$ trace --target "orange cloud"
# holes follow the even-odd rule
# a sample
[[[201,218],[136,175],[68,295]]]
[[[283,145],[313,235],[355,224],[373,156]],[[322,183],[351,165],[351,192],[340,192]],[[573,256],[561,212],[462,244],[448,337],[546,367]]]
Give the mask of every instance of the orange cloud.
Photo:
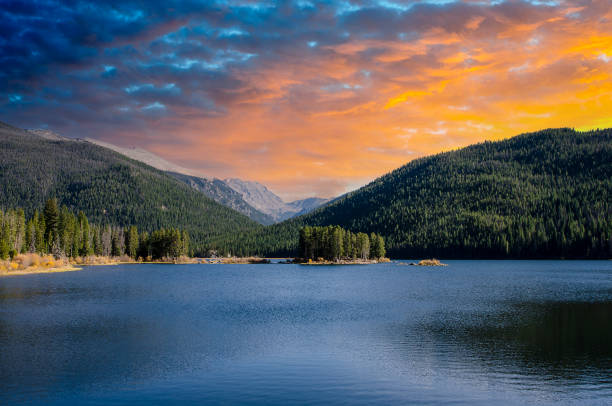
[[[169,127],[187,146],[169,152],[166,143],[151,143],[150,148],[176,161],[185,162],[207,174],[221,177],[234,176],[261,181],[288,199],[316,194],[327,197],[343,193],[417,157],[463,146],[488,139],[500,139],[540,128],[565,126],[585,129],[612,125],[612,23],[599,12],[606,3],[594,1],[589,5],[577,7],[547,7],[523,21],[518,9],[513,15],[501,6],[465,16],[465,21],[453,33],[440,26],[426,29],[414,39],[391,38],[367,39],[355,36],[340,44],[321,47],[316,53],[287,55],[285,59],[262,63],[254,69],[235,72],[244,83],[243,96],[227,106],[227,114],[216,117],[198,117],[194,112],[178,111],[186,118],[179,128]]]

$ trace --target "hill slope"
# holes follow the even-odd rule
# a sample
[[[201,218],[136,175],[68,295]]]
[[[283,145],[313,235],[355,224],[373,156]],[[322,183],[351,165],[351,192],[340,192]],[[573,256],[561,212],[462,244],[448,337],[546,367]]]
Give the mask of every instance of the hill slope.
[[[422,257],[427,256],[452,257],[612,257],[612,129],[580,133],[570,129],[553,129],[519,136],[503,141],[482,143],[455,151],[418,159],[376,180],[370,184],[306,215],[244,235],[238,245],[243,251],[264,254],[288,255],[295,251],[299,226],[305,225],[338,225],[356,231],[376,232],[385,236],[389,254],[395,257]]]
[[[300,215],[305,214],[326,203],[329,200],[314,197],[287,203],[260,183],[238,179],[220,179],[203,177],[195,171],[179,166],[166,160],[155,154],[140,148],[126,148],[94,139],[86,138],[87,141],[114,151],[163,171],[182,181],[221,204],[236,210],[261,224],[267,225]],[[44,137],[62,137],[47,130],[28,130],[31,132]]]
[[[52,137],[44,137],[0,123],[0,207],[23,207],[28,214],[44,205],[45,200],[54,196],[63,204],[74,210],[83,210],[90,220],[98,224],[136,225],[142,230],[151,230],[166,227],[176,227],[185,229],[190,233],[194,248],[204,252],[223,233],[235,233],[260,227],[257,223],[229,208],[223,206],[185,184],[154,168],[126,157],[108,149],[84,141],[56,139]]]

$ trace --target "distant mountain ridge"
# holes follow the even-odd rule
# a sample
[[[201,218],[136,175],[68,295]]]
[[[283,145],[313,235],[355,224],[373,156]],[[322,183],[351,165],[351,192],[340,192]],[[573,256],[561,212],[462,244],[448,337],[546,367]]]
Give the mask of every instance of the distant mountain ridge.
[[[275,219],[268,215],[258,210],[244,200],[242,195],[230,187],[222,180],[214,178],[210,179],[174,172],[167,172],[168,174],[185,183],[195,189],[205,194],[217,202],[233,209],[264,225],[269,225],[275,223]]]
[[[182,181],[220,203],[236,210],[261,224],[267,225],[282,221],[289,218],[305,214],[326,203],[330,200],[316,197],[293,201],[287,203],[261,183],[234,178],[222,179],[204,177],[196,171],[176,165],[149,151],[139,148],[127,148],[94,139],[86,138],[87,141],[112,150],[133,159],[143,162],[160,170],[168,172],[172,176]],[[31,130],[38,132],[42,136],[52,133],[46,130]]]
[[[272,192],[265,186],[257,182],[251,181],[246,181],[234,178],[224,179],[224,181],[228,186],[240,194],[246,202],[260,211],[267,214],[273,218],[275,222],[280,222],[289,218],[305,214],[326,203],[330,200],[316,197],[293,201],[289,203],[285,202],[278,196]]]

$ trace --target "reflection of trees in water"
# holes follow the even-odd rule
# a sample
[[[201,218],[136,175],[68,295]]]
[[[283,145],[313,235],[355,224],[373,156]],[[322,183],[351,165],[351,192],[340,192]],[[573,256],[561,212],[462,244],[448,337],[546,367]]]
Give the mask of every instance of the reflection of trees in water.
[[[552,303],[536,306],[532,317],[527,316],[525,320],[502,330],[504,336],[521,344],[539,359],[551,361],[579,361],[584,360],[601,361],[612,356],[612,302],[596,302],[592,303]]]
[[[519,305],[512,305],[508,311],[480,318],[467,318],[468,322],[434,327],[428,330],[443,341],[451,340],[451,345],[457,345],[469,353],[470,358],[480,360],[486,365],[501,367],[517,367],[521,373],[550,375],[561,378],[570,379],[588,372],[590,374],[612,370],[612,302],[547,302],[543,303],[523,303]]]

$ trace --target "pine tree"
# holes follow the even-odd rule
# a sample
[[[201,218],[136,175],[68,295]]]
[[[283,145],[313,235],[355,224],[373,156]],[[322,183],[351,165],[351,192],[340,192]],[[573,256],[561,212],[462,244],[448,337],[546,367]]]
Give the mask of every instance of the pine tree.
[[[127,254],[132,258],[136,258],[139,246],[139,237],[137,229],[135,226],[131,226],[127,234]]]
[[[375,234],[375,236],[374,240],[376,241],[374,250],[372,252],[372,257],[379,259],[385,257],[386,253],[384,240],[382,236]]]
[[[191,255],[190,254],[190,240],[189,235],[187,231],[183,231],[182,236],[182,255],[187,256]]]
[[[102,248],[100,232],[100,227],[95,225],[92,229],[92,243],[95,256],[96,255],[101,256],[102,254]]]
[[[72,244],[71,250],[72,254],[75,257],[80,255],[82,244],[82,232],[79,221],[76,220],[72,222],[71,238]]]
[[[169,242],[169,247],[168,252],[169,256],[173,258],[177,258],[181,255],[182,249],[181,235],[178,229],[169,230],[169,236],[168,234]]]
[[[80,226],[80,238],[81,236],[80,250],[79,254],[82,256],[92,255],[93,251],[91,244],[90,229],[89,223],[87,218],[81,210],[78,215],[78,222]]]
[[[10,230],[8,221],[4,217],[4,216],[0,210],[0,259],[6,259],[9,257],[10,249]]]
[[[47,244],[52,245],[54,239],[57,234],[57,230],[59,218],[59,211],[57,203],[57,199],[53,198],[52,199],[48,199],[45,205],[43,213],[45,221],[45,237]]]
[[[112,247],[111,251],[113,256],[122,256],[125,252],[125,237],[123,231],[119,228],[113,228],[111,235]]]
[[[112,251],[112,236],[111,229],[109,225],[106,225],[101,233],[101,239],[102,255],[105,256],[110,256]]]
[[[25,236],[26,232],[25,227],[26,229],[25,215],[24,210],[20,208],[16,212],[16,220],[15,235],[14,250],[18,253],[26,253],[26,240]]]
[[[25,242],[24,246],[26,251],[32,253],[36,251],[36,228],[33,219],[29,219],[26,226]]]
[[[357,236],[357,252],[361,259],[365,260],[369,258],[370,250],[370,244],[368,235],[364,233],[358,233]]]
[[[34,220],[36,227],[36,252],[41,253],[47,253],[47,244],[46,240],[45,235],[46,230],[45,219],[43,215],[35,212]]]

